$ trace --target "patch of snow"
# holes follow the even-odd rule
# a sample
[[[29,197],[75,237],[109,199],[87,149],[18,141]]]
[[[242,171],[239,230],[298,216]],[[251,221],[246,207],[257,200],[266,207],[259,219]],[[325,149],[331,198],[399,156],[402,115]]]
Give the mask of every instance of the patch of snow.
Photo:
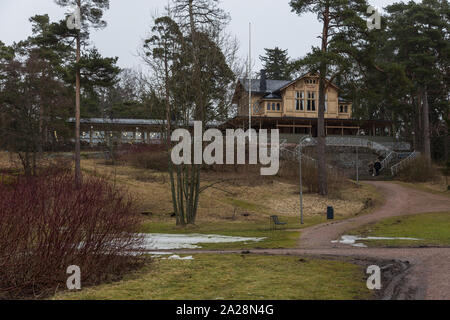
[[[343,235],[340,240],[335,240],[331,242],[333,243],[337,243],[351,245],[355,247],[367,247],[367,246],[361,243],[357,243],[357,241],[370,240],[401,240],[414,241],[418,241],[422,239],[413,238],[399,237],[364,237],[349,235]]]
[[[195,259],[191,256],[184,257],[182,258],[178,255],[173,255],[168,258],[166,259],[171,260],[193,260]],[[163,259],[165,259],[164,257]]]
[[[155,256],[170,255],[174,254],[171,252],[162,252],[158,251],[156,252],[147,252],[145,253],[151,255]]]
[[[364,244],[362,243],[361,243],[356,243],[351,246],[357,247],[366,248],[368,247]]]
[[[143,237],[144,243],[142,249],[150,251],[155,250],[165,250],[188,249],[197,249],[202,247],[197,244],[204,243],[224,243],[247,242],[259,242],[267,238],[232,237],[230,236],[213,235],[191,234],[140,234],[139,237]]]

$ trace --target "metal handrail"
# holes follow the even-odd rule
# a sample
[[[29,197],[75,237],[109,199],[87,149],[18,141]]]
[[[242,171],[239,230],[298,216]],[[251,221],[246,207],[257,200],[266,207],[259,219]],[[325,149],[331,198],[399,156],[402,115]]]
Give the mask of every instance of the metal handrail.
[[[383,151],[386,153],[391,152],[393,151],[389,148],[379,143],[371,141],[367,139],[362,138],[346,137],[327,137],[326,139],[327,145],[332,146],[356,147],[364,147],[369,148],[375,150],[379,152]]]
[[[370,140],[358,137],[326,137],[326,146],[349,147],[359,147],[372,149],[380,155],[385,157],[381,163],[382,170],[387,169],[394,160],[398,158],[398,153],[383,145],[379,143],[371,141]],[[421,153],[413,152],[409,157],[391,168],[392,175],[396,174],[401,166],[405,164],[406,162],[416,158]],[[317,144],[317,139],[310,137],[310,142],[302,145],[301,147],[313,146]],[[290,151],[284,147],[281,148],[281,152],[286,151],[292,154],[297,155],[299,151],[300,145],[297,145],[295,152]],[[302,156],[306,159],[317,163],[317,159],[304,155]],[[286,143],[286,140],[283,141]]]
[[[392,165],[391,172],[392,176],[393,176],[397,175],[400,169],[401,169],[407,164],[411,161],[417,158],[422,154],[419,152],[413,151],[408,157],[397,164],[393,166]]]
[[[381,163],[382,166],[382,170],[386,169],[392,161],[396,158],[397,158],[397,153],[393,151],[389,153]]]
[[[292,151],[283,146],[283,144],[280,144],[280,155],[282,152],[286,152],[296,160],[298,160],[299,156],[298,147],[294,150],[296,151]],[[302,153],[302,158],[312,162],[317,163],[317,160],[309,156]]]

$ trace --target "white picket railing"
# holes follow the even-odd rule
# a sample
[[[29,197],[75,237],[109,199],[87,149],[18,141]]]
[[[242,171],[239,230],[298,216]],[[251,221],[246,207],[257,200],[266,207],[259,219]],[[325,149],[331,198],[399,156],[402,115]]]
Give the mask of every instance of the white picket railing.
[[[412,152],[408,157],[397,164],[393,166],[392,165],[391,172],[392,176],[393,176],[397,175],[400,170],[406,165],[413,160],[419,157],[422,154],[419,152]]]
[[[396,152],[392,151],[385,157],[385,158],[381,163],[382,167],[382,171],[383,170],[389,167],[389,164],[396,159],[397,159],[398,155]]]
[[[398,153],[383,145],[382,144],[358,137],[326,137],[326,146],[345,147],[359,147],[372,149],[379,155],[384,157],[383,161],[381,162],[382,170],[389,168],[389,165],[398,158]],[[404,160],[393,166],[390,171],[394,177],[402,167],[410,161],[418,157],[421,154],[418,152],[413,152]],[[281,153],[288,152],[291,156],[293,155],[297,158],[299,151],[300,145],[297,145],[295,151],[291,151],[285,147],[286,141],[281,142]],[[317,145],[317,139],[310,137],[308,143],[302,142],[301,148]],[[318,161],[306,155],[301,155],[307,160],[315,162]]]

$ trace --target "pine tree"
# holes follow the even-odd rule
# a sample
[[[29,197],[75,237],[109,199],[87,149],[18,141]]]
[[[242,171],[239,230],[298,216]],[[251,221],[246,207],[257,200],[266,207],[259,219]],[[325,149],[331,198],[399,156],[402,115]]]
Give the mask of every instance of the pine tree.
[[[307,65],[309,70],[319,74],[319,96],[317,152],[318,152],[318,177],[319,195],[328,195],[326,156],[326,145],[324,120],[325,108],[325,96],[328,85],[327,78],[334,81],[337,76],[352,68],[354,64],[355,59],[359,57],[357,46],[362,46],[363,36],[367,27],[366,20],[362,18],[368,7],[366,0],[352,0],[348,1],[338,0],[291,0],[290,4],[293,12],[302,15],[309,12],[315,13],[322,24],[321,47],[314,47],[312,51],[300,64]]]
[[[416,119],[416,137],[427,159],[431,164],[431,140],[430,115],[436,111],[440,113],[436,118],[445,118],[448,108],[448,98],[444,92],[448,92],[448,56],[450,52],[450,45],[448,39],[449,21],[443,17],[448,16],[449,10],[448,1],[425,0],[421,3],[398,3],[387,7],[388,16],[388,28],[389,40],[386,45],[395,53],[393,60],[404,68],[405,72],[411,83],[411,93],[415,114],[422,116]],[[439,95],[441,91],[441,101],[447,99],[447,103],[442,104],[442,107],[434,106],[433,111],[430,107],[431,95]]]
[[[292,68],[289,59],[287,50],[283,50],[277,47],[273,49],[265,49],[265,55],[260,57],[260,59],[266,72],[266,74],[269,79],[280,80],[291,80],[291,74]]]
[[[77,31],[75,36],[76,42],[76,105],[75,116],[76,120],[75,131],[75,180],[77,187],[82,183],[81,166],[81,155],[80,134],[81,102],[80,98],[81,88],[81,74],[79,65],[81,58],[81,49],[82,31],[88,36],[90,27],[97,29],[106,27],[106,23],[103,19],[103,11],[109,9],[109,0],[54,0],[59,6],[68,7],[76,7],[80,10],[82,29]]]
[[[266,74],[269,79],[280,80],[291,80],[291,75],[292,67],[289,61],[288,51],[276,47],[273,49],[265,49],[265,55],[258,58],[262,61]]]

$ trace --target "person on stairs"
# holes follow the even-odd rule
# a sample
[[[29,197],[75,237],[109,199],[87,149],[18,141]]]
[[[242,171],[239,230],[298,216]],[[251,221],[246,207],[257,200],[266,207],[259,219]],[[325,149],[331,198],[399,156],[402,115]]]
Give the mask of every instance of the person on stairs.
[[[382,166],[380,160],[381,159],[377,159],[377,160],[374,165],[375,172],[375,176],[379,176],[380,172],[382,168]]]
[[[370,176],[374,176],[374,162],[370,162],[368,168],[369,166],[369,174]]]

